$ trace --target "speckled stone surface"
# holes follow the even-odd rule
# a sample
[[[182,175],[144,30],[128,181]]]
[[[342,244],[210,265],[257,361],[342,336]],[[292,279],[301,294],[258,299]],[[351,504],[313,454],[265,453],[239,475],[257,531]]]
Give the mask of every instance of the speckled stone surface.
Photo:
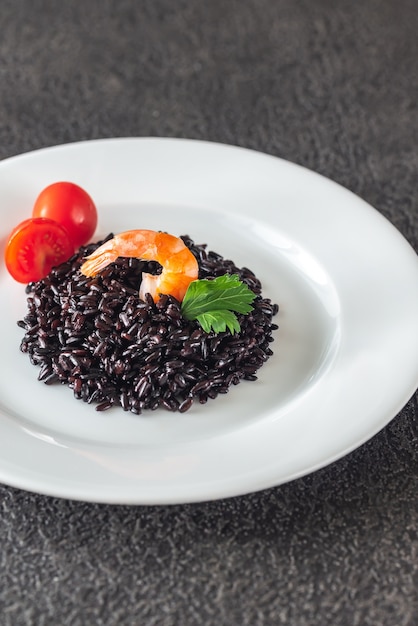
[[[250,147],[302,164],[344,185],[376,207],[418,250],[418,12],[415,0],[315,0],[157,0],[153,1],[113,0],[1,0],[0,15],[0,159],[36,148],[85,139],[118,136],[167,136],[205,139]],[[137,507],[98,505],[54,499],[0,485],[0,623],[4,626],[132,626],[415,626],[418,622],[418,412],[416,395],[382,432],[349,456],[305,478],[264,492],[217,502],[167,507]]]

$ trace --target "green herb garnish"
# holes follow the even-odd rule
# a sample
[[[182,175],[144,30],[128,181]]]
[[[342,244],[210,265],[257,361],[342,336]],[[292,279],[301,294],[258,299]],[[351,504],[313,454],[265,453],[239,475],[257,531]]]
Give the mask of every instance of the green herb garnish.
[[[209,333],[211,329],[216,333],[224,332],[227,327],[232,334],[240,331],[240,325],[235,313],[248,314],[253,308],[251,304],[256,296],[245,283],[239,280],[238,274],[226,274],[213,279],[201,279],[191,282],[182,301],[181,310],[183,316],[189,320],[197,320],[205,332]]]

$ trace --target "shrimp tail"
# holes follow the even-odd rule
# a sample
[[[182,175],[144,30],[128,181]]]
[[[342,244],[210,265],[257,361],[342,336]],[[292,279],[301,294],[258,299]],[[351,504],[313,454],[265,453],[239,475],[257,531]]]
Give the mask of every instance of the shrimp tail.
[[[145,297],[148,292],[151,295],[155,301],[157,300],[159,295],[158,288],[160,280],[160,275],[152,275],[148,273],[142,272],[142,279],[139,291],[139,297],[145,301]]]
[[[94,251],[91,255],[87,256],[85,261],[79,270],[87,277],[93,277],[110,264],[114,262],[119,256],[113,245],[113,240],[109,240]]]

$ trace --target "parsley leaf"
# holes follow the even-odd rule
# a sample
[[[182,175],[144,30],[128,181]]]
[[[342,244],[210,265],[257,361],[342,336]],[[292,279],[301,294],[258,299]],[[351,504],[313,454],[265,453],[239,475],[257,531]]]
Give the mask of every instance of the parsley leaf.
[[[200,324],[205,332],[209,333],[212,328],[215,333],[224,332],[228,328],[232,334],[240,331],[240,325],[236,316],[232,311],[226,310],[212,310],[201,314],[196,317],[197,320]]]
[[[226,274],[212,280],[204,279],[193,281],[189,286],[182,303],[181,308],[182,315],[189,320],[197,320],[205,332],[212,330],[216,333],[224,332],[227,328],[232,334],[240,331],[240,325],[235,313],[248,314],[252,309],[251,304],[256,296],[239,278],[236,274],[230,275]]]

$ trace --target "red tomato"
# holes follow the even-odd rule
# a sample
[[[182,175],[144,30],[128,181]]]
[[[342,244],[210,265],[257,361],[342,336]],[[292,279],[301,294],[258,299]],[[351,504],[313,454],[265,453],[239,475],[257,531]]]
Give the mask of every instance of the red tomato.
[[[32,214],[33,217],[44,217],[52,219],[62,225],[66,229],[76,248],[87,243],[94,234],[98,222],[97,210],[93,201],[86,191],[74,183],[68,182],[56,182],[46,187],[40,194],[35,203]]]
[[[5,261],[7,269],[14,279],[22,283],[26,283],[39,280],[47,275],[53,267],[69,259],[74,252],[74,246],[68,234],[62,226],[53,220],[45,218],[30,218],[17,225],[10,235],[5,247]]]

